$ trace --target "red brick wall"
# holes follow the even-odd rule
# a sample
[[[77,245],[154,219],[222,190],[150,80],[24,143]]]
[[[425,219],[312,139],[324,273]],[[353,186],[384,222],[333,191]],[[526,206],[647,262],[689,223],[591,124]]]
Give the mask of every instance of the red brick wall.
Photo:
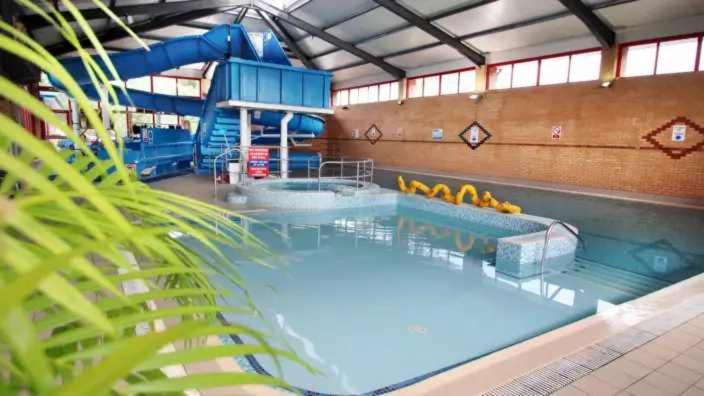
[[[689,126],[686,141],[679,143],[671,142],[669,128],[658,138],[665,146],[680,150],[702,143],[697,150],[677,159],[673,159],[644,139],[645,135],[678,116],[684,116],[704,128],[704,72],[664,76],[620,79],[609,89],[600,88],[596,82],[486,92],[479,102],[472,101],[465,95],[456,95],[406,100],[402,105],[392,102],[351,106],[346,110],[338,107],[334,116],[330,116],[325,138],[316,145],[328,152],[373,158],[377,164],[473,175],[481,175],[691,198],[704,198],[704,132],[699,133]],[[457,135],[474,120],[479,121],[493,136],[477,150],[470,150]],[[364,139],[364,133],[374,123],[383,133],[382,139],[374,145]],[[431,130],[442,127],[444,134],[443,141],[432,141]],[[552,126],[562,126],[562,136],[558,141],[551,138]],[[354,138],[354,129],[359,129],[359,138]]]

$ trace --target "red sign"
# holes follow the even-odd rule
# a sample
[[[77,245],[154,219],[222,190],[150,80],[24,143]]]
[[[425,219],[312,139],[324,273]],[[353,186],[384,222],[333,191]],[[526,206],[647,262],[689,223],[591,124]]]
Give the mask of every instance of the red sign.
[[[251,147],[248,152],[248,160],[247,173],[249,177],[260,178],[269,176],[269,148]]]

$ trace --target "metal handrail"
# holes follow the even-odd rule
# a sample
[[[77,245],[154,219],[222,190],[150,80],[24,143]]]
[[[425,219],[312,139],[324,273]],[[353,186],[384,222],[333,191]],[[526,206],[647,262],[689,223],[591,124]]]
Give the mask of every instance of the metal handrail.
[[[574,236],[578,241],[578,248],[581,244],[582,249],[586,249],[586,243],[581,236],[565,223],[558,220],[554,220],[548,227],[545,234],[544,244],[543,248],[542,257],[540,263],[540,274],[542,275],[544,271],[544,263],[546,256],[548,246],[549,238],[550,231],[556,226],[561,226]]]
[[[330,160],[321,162],[318,168],[318,188],[321,189],[321,182],[323,179],[356,180],[356,189],[359,189],[360,181],[364,182],[368,180],[369,184],[373,182],[373,177],[374,161],[370,159],[354,160],[345,160],[343,157],[338,160]],[[340,176],[324,177],[323,174],[323,170],[326,166],[330,166],[333,165],[340,165]],[[352,165],[356,166],[356,172],[354,176],[344,176],[344,165]],[[360,174],[360,165],[363,165],[362,172]],[[369,166],[369,170],[367,170],[367,166]]]
[[[213,171],[214,189],[213,187],[214,195],[214,199],[217,199],[217,160],[233,152],[240,152],[240,145],[237,146],[229,147],[222,153],[217,156],[213,159]],[[223,173],[225,171],[223,168]]]

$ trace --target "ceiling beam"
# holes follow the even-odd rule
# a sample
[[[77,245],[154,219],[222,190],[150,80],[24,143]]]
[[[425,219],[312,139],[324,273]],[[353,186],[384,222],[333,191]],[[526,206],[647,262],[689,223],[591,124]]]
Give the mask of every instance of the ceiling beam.
[[[192,0],[163,3],[151,3],[135,5],[116,6],[110,9],[118,16],[123,17],[131,15],[161,15],[219,8],[234,8],[248,5],[253,1],[249,0]],[[42,17],[36,14],[23,15],[22,19],[27,29],[32,30],[50,25]],[[107,16],[101,8],[88,8],[80,10],[83,17],[88,20],[95,19],[107,18]],[[71,13],[67,11],[60,12],[68,21],[72,21],[73,17]]]
[[[245,18],[249,9],[248,7],[242,7],[239,12],[235,19],[234,18],[234,23],[239,24],[243,23],[242,22]]]
[[[460,40],[434,25],[425,19],[416,14],[394,0],[374,0],[375,2],[411,24],[421,30],[429,34],[434,37],[442,43],[453,48],[478,66],[483,66],[486,62],[484,55],[476,51],[465,44]]]
[[[343,40],[316,27],[269,4],[262,2],[258,2],[255,7],[269,14],[278,19],[319,38],[364,60],[375,65],[398,79],[405,78],[405,71],[384,61],[381,59]]]
[[[307,68],[316,70],[317,66],[313,63],[288,33],[277,21],[273,19],[267,14],[259,10],[256,10],[257,13],[266,23],[276,36],[285,43],[288,49],[290,49],[303,64]]]
[[[489,4],[499,0],[481,0],[476,2],[462,5],[430,15],[427,19],[429,22],[433,22],[443,18],[458,14],[463,12]],[[356,45],[364,44],[391,34],[397,33],[412,27],[412,24],[402,24],[402,25],[373,34],[357,41],[352,44]],[[338,50],[336,49],[323,51],[312,56],[313,59],[324,56],[336,51]]]
[[[150,20],[139,22],[129,25],[130,30],[137,34],[169,26],[204,17],[220,12],[220,9],[206,9],[164,16],[158,16]],[[96,34],[97,38],[101,43],[121,39],[130,36],[121,26],[117,26]],[[48,45],[47,50],[54,55],[62,55],[76,50],[70,43],[63,41],[49,46]],[[90,41],[84,36],[79,41],[81,45],[89,45]]]
[[[559,0],[571,13],[582,21],[605,49],[613,46],[615,42],[615,32],[586,5],[580,0]]]
[[[458,36],[459,40],[466,40],[491,34],[499,33],[550,21],[570,16],[573,14],[569,11],[561,11],[556,13],[546,15],[521,21],[476,32]],[[383,59],[387,59],[444,45],[440,41],[381,55],[379,56]],[[593,10],[597,10],[634,2],[639,0],[608,0],[590,7]],[[343,65],[327,70],[332,72],[360,66],[368,63],[363,61],[358,61],[345,65]],[[312,59],[322,55],[319,54],[312,57]],[[361,44],[356,42],[355,45]]]

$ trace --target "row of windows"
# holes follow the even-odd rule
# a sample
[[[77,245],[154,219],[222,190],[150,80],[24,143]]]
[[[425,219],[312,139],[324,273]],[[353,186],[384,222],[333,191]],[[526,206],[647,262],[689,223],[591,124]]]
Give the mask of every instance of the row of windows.
[[[333,92],[333,102],[335,106],[342,106],[368,103],[372,103],[397,100],[399,87],[398,82],[389,82],[378,84],[348,89],[338,90]]]
[[[559,56],[552,56],[539,59],[490,66],[488,74],[488,89],[500,89],[539,86],[598,80],[600,75],[601,59],[601,51],[596,50],[581,53]]]
[[[697,70],[704,71],[704,53],[703,36],[695,37],[668,39],[662,39],[657,41],[642,43],[626,44],[621,47],[621,55],[619,67],[620,76],[626,77],[689,72]]]
[[[475,91],[476,75],[476,70],[472,69],[470,70],[449,72],[445,73],[412,78],[408,80],[407,92],[409,98],[428,97],[442,95],[449,95],[461,93],[467,93]]]
[[[201,79],[161,76],[147,76],[139,78],[131,79],[126,82],[126,88],[149,92],[174,96],[197,97],[201,97]]]

